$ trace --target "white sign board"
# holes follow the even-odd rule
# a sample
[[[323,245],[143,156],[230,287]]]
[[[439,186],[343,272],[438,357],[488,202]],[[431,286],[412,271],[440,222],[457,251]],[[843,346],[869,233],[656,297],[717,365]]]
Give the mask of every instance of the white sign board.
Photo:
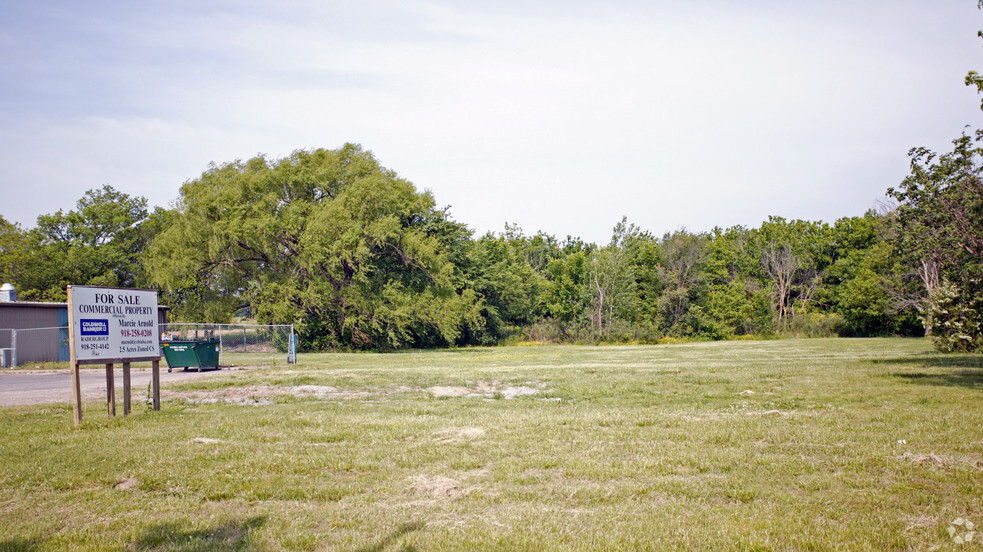
[[[73,286],[70,292],[70,307],[72,311],[74,352],[77,361],[123,361],[140,359],[160,358],[157,291]]]

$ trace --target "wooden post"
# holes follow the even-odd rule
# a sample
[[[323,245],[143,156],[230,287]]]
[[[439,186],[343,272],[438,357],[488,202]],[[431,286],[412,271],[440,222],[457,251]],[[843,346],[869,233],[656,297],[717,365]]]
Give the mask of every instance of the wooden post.
[[[72,398],[74,426],[77,427],[81,425],[82,421],[82,397],[80,383],[80,367],[77,360],[74,344],[74,327],[73,290],[72,286],[67,286],[67,307],[70,341],[70,364],[72,384]]]
[[[80,384],[80,366],[75,360],[74,351],[70,355],[72,379],[72,398],[73,408],[74,426],[79,427],[82,422],[82,398]]]
[[[113,363],[108,363],[105,365],[107,382],[107,401],[108,415],[110,419],[115,417],[116,413],[115,386],[113,370]]]
[[[123,406],[124,416],[128,416],[131,412],[131,362],[123,362]]]
[[[153,407],[154,411],[160,411],[160,361],[158,359],[152,361],[152,385]]]

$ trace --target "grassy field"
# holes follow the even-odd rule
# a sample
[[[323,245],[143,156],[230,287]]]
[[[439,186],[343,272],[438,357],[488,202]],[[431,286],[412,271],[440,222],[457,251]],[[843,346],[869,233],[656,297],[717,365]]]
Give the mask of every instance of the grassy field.
[[[983,550],[975,525],[983,523],[983,367],[979,356],[939,356],[921,339],[833,339],[611,347],[523,347],[387,354],[302,355],[300,365],[242,371],[165,388],[164,410],[151,413],[142,402],[131,417],[107,421],[102,404],[87,404],[84,428],[73,430],[69,405],[0,408],[0,550],[347,550],[351,551],[506,550]]]

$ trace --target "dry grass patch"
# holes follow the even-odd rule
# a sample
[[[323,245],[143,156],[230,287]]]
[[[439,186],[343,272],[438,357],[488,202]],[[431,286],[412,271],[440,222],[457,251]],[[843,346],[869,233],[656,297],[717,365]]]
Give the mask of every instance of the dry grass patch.
[[[906,452],[899,456],[900,460],[921,466],[937,469],[948,469],[969,468],[983,472],[983,455],[979,454],[959,455],[940,455],[928,453],[914,453]]]
[[[449,444],[467,442],[483,437],[487,433],[485,429],[477,427],[465,427],[461,428],[453,428],[443,429],[437,432],[434,440],[436,443]]]

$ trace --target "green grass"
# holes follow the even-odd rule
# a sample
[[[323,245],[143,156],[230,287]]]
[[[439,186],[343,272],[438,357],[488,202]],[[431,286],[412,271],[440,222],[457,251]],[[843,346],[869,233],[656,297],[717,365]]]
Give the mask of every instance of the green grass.
[[[960,546],[954,538],[970,531],[957,518],[983,524],[983,363],[979,356],[939,356],[924,339],[825,339],[615,347],[535,346],[406,353],[301,355],[300,365],[237,372],[167,387],[162,412],[151,412],[141,403],[133,416],[108,421],[100,403],[88,404],[82,429],[72,429],[69,405],[0,408],[0,550],[319,550],[390,551],[471,549],[492,550],[880,550],[980,550],[980,537]]]

